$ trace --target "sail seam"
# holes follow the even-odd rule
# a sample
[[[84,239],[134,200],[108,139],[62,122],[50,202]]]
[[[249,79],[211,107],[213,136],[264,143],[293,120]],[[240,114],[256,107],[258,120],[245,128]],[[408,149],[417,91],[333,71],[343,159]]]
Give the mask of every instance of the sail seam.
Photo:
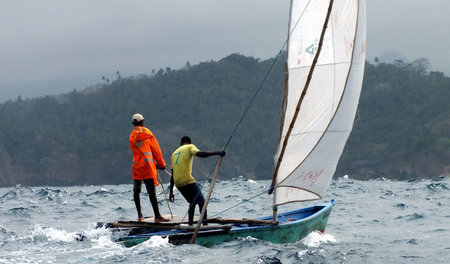
[[[351,62],[340,62],[336,63],[323,63],[316,66],[316,67],[329,66],[336,65],[351,64]],[[311,67],[311,65],[303,65],[305,66],[301,66],[289,68],[289,70],[294,70],[298,69],[307,68]]]
[[[310,191],[306,189],[295,186],[285,185],[281,186],[278,186],[278,188],[283,187],[289,188],[293,188],[305,191],[309,193],[313,194],[317,196],[317,198],[305,199],[301,199],[284,202],[280,203],[276,203],[275,206],[283,205],[286,204],[295,202],[299,202],[312,201],[322,199],[323,197],[319,194],[315,192]]]
[[[303,135],[312,134],[325,133],[323,134],[330,133],[347,133],[352,131],[350,130],[329,130],[325,131],[313,131],[298,133],[291,134],[291,136],[296,136]],[[281,137],[284,138],[284,137],[285,136]]]

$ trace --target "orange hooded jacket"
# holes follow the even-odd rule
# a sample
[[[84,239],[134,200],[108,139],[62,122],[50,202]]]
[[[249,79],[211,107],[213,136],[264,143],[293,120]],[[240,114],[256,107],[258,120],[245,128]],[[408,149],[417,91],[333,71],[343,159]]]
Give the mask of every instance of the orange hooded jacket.
[[[148,179],[153,178],[155,186],[159,184],[157,180],[157,172],[156,167],[161,168],[165,168],[166,164],[163,158],[162,152],[156,139],[150,130],[142,126],[136,126],[130,135],[129,140],[130,147],[133,153],[133,158],[132,169],[133,179],[138,180]],[[139,141],[143,141],[143,145],[141,147],[137,147],[134,143]]]

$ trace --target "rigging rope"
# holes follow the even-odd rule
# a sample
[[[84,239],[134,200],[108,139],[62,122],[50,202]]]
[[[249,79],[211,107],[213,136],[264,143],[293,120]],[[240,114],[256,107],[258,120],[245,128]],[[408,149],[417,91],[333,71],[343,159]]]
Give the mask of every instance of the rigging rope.
[[[288,32],[288,36],[273,61],[266,73],[263,79],[254,94],[241,117],[237,123],[234,129],[223,148],[224,151],[231,141],[237,130],[242,122],[244,118],[247,114],[255,99],[261,90],[269,75],[272,71],[276,62],[278,61],[278,59],[287,45],[289,40],[291,36],[305,12],[307,8],[312,1],[310,0],[306,5],[302,13],[290,32]],[[219,159],[217,159],[213,168],[212,168],[200,189],[202,191],[204,184],[208,181],[211,176],[213,171],[216,166]],[[184,220],[187,215],[190,208],[190,206],[183,219]],[[232,208],[230,208],[223,211],[223,212],[227,211]],[[194,200],[198,199],[196,197]],[[239,205],[245,202],[240,203]],[[258,196],[262,194],[258,194]],[[250,200],[245,200],[248,201]]]
[[[249,103],[246,109],[237,124],[228,140],[223,148],[225,150],[228,145],[233,137],[244,118],[249,110],[254,101],[256,97],[259,93],[268,77],[279,57],[287,45],[292,33],[294,31],[311,1],[312,0],[310,0],[303,11],[296,23],[292,29],[288,34],[287,38],[280,49],[277,55],[270,66],[259,86]]]
[[[243,201],[224,210],[215,214],[212,216],[211,217],[211,218],[217,216],[230,210],[236,207],[240,206],[240,205],[250,201],[259,196],[263,194],[266,194],[267,192],[265,189],[264,191],[248,199],[246,199]]]

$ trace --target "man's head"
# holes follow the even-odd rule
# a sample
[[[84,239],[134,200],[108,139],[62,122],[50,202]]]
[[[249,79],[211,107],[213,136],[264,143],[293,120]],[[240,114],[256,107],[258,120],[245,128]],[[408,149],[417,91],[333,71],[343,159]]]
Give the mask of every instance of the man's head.
[[[191,144],[191,140],[190,137],[186,136],[182,137],[180,145],[189,144]]]
[[[144,118],[142,114],[137,113],[132,116],[132,124],[136,126],[142,125],[140,126],[142,126],[144,122]]]

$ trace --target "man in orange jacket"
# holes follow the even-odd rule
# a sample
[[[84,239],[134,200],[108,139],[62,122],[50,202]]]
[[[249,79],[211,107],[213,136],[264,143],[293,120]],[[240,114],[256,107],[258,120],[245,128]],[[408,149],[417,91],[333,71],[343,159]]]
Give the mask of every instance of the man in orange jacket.
[[[163,170],[164,170],[166,165],[160,148],[158,143],[151,131],[144,126],[144,117],[140,114],[137,113],[132,116],[132,122],[135,127],[130,135],[129,140],[130,147],[133,153],[132,173],[134,182],[133,191],[135,204],[138,214],[138,220],[143,222],[144,218],[141,210],[140,201],[140,196],[142,181],[144,182],[152,205],[155,217],[155,222],[166,221],[169,220],[162,217],[159,211],[155,187],[159,184],[157,180],[157,168]]]

